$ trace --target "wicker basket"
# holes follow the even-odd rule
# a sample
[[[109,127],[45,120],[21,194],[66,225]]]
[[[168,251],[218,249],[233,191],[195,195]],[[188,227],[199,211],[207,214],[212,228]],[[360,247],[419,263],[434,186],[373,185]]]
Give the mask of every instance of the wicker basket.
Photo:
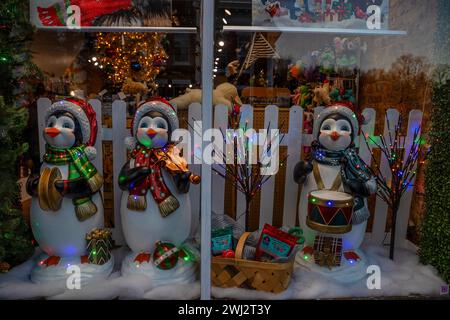
[[[286,263],[276,263],[262,262],[242,259],[243,248],[247,239],[251,233],[246,231],[239,240],[236,249],[235,258],[229,258],[213,257],[212,262],[211,279],[214,286],[224,288],[236,287],[263,291],[275,293],[279,293],[287,289],[292,274],[294,261],[292,260]]]

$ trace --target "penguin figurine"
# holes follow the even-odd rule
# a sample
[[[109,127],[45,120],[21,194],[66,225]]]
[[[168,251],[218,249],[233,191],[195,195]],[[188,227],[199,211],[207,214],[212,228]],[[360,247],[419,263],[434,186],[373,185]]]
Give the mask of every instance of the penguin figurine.
[[[40,267],[57,266],[64,257],[79,257],[76,262],[82,264],[87,263],[85,235],[95,228],[102,228],[104,219],[103,207],[99,191],[103,183],[102,176],[91,162],[97,156],[94,146],[97,134],[96,114],[91,105],[79,99],[71,98],[54,103],[45,113],[45,128],[43,133],[46,144],[46,150],[41,168],[41,174],[30,176],[27,182],[27,192],[33,196],[30,213],[30,221],[33,234],[40,247],[48,257],[40,262]],[[62,199],[58,208],[50,209],[42,204],[43,193],[49,192],[53,189]],[[60,176],[52,180],[43,180],[43,172],[47,169],[57,168]]]
[[[125,163],[119,175],[118,183],[123,192],[121,200],[121,215],[122,227],[126,242],[132,251],[135,263],[149,262],[157,241],[168,242],[178,247],[189,237],[191,229],[191,209],[190,198],[188,194],[190,183],[200,183],[200,178],[194,175],[188,170],[186,161],[177,154],[177,150],[174,144],[170,142],[171,133],[178,128],[178,119],[175,111],[168,101],[155,98],[141,104],[136,111],[131,127],[132,137],[125,140],[130,153],[130,160]]]
[[[354,140],[358,137],[359,125],[356,115],[346,104],[335,104],[322,110],[314,122],[314,134],[316,139],[312,144],[312,161],[299,161],[294,170],[294,179],[297,183],[302,185],[302,189],[298,211],[300,224],[305,234],[305,253],[314,253],[314,245],[317,240],[316,236],[320,235],[342,240],[342,251],[345,257],[351,260],[357,260],[361,258],[354,252],[361,244],[364,238],[368,219],[370,215],[365,198],[376,192],[376,181],[367,167],[357,154],[354,145]],[[322,228],[310,228],[311,224],[307,223],[308,207],[308,196],[311,192],[319,189],[332,190],[352,195],[354,204],[351,219],[351,231],[344,233],[334,234],[328,231],[324,232],[317,231]]]

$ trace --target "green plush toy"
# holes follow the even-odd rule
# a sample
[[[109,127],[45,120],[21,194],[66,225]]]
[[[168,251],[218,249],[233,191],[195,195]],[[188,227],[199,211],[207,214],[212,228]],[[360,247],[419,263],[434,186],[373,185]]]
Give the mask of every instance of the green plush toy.
[[[301,85],[303,86],[300,86],[300,92],[301,96],[300,105],[303,109],[304,108],[311,104],[312,100],[310,99],[312,99],[309,86],[305,85]]]

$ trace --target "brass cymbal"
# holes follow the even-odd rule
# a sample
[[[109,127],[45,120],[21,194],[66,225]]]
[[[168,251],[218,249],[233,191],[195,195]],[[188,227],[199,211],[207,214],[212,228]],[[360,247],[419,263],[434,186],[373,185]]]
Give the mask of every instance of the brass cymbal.
[[[42,171],[38,186],[39,205],[43,210],[48,211],[56,211],[60,209],[62,200],[62,196],[56,189],[54,184],[55,180],[61,179],[62,177],[60,170],[56,167],[50,168],[46,168]]]
[[[47,192],[48,179],[50,174],[50,170],[49,168],[45,168],[41,173],[38,185],[38,194],[39,206],[40,206],[42,210],[49,211],[50,209],[48,202],[47,196]]]

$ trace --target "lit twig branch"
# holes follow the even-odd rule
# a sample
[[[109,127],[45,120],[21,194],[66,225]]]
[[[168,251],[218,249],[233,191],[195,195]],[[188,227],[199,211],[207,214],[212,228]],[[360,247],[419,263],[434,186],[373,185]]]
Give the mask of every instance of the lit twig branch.
[[[381,134],[379,143],[369,136],[364,134],[366,146],[370,151],[376,170],[369,167],[376,179],[377,183],[377,196],[385,202],[392,211],[392,223],[390,247],[390,258],[393,259],[394,255],[396,221],[398,210],[400,206],[401,198],[412,184],[416,174],[416,166],[422,150],[421,145],[420,128],[417,128],[414,132],[410,148],[407,152],[405,148],[406,142],[406,137],[401,136],[403,120],[401,116],[391,131],[391,122],[386,113],[386,123],[388,131],[389,144]],[[383,157],[384,155],[389,167],[391,176],[390,180],[384,176],[381,170],[379,161],[376,160],[372,151],[369,145],[369,141],[379,148]]]
[[[254,165],[252,162],[253,153],[250,157],[250,152],[253,152],[254,136],[250,137],[245,134],[248,128],[248,122],[242,123],[242,128],[236,127],[240,122],[240,113],[230,121],[229,126],[235,130],[242,129],[244,134],[236,136],[230,136],[228,130],[226,135],[221,128],[220,130],[224,141],[227,142],[233,141],[234,154],[233,163],[227,163],[227,155],[215,144],[213,144],[215,153],[223,160],[225,164],[220,164],[212,167],[213,172],[230,182],[233,187],[244,195],[246,202],[246,209],[244,213],[236,215],[239,217],[244,214],[247,216],[246,223],[246,230],[249,230],[248,219],[250,209],[250,205],[257,193],[262,187],[274,175],[262,175],[261,172],[263,166],[262,161],[267,159],[272,151],[272,147],[278,138],[280,145],[286,135],[282,134],[281,139],[279,134],[274,135],[269,141],[267,137],[270,131],[270,123],[266,129],[266,137],[263,145],[266,149],[261,154]],[[286,162],[287,156],[279,163],[282,167]]]

